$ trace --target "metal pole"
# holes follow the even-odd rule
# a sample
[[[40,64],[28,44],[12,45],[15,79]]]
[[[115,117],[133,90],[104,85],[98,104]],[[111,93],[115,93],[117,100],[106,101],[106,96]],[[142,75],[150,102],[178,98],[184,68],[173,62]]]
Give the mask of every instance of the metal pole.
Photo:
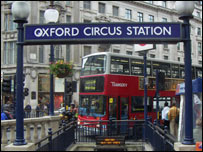
[[[24,32],[23,23],[24,25],[25,21],[19,21],[18,24],[17,31],[18,29],[18,34],[17,51],[17,66],[16,77],[17,83],[16,100],[16,138],[14,144],[15,145],[26,145],[27,143],[25,142],[24,135],[24,116],[23,111],[24,113],[23,105],[24,101],[23,92],[23,40]]]
[[[156,97],[157,101],[156,108],[156,123],[158,126],[159,122],[159,85],[158,82],[159,84],[159,79],[158,74],[159,72],[157,68],[156,70]]]
[[[2,94],[3,80],[4,74],[5,73],[1,72],[1,112],[3,112],[3,99]]]
[[[54,92],[53,79],[53,75],[54,74],[50,73],[50,109],[49,107],[50,111],[49,114],[50,116],[54,116]],[[54,48],[52,44],[50,47],[50,60],[51,64],[54,63]]]
[[[144,112],[145,126],[144,135],[144,139],[146,139],[146,131],[147,117],[147,71],[146,73],[147,63],[146,62],[147,58],[146,53],[147,55],[147,51],[145,51],[144,54]]]
[[[192,145],[194,144],[193,133],[193,108],[192,91],[192,79],[191,72],[192,74],[191,67],[191,45],[190,34],[190,30],[189,17],[184,17],[186,18],[183,18],[185,25],[185,33],[186,39],[184,42],[185,63],[185,134],[184,141],[181,143],[188,145]]]

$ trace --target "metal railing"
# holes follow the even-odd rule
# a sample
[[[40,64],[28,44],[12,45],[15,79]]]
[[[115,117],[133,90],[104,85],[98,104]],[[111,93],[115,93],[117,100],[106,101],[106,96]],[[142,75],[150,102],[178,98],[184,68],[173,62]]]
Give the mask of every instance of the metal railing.
[[[65,125],[57,131],[53,133],[51,128],[49,128],[48,136],[35,143],[35,144],[37,147],[36,151],[65,151],[71,144],[75,142],[74,132],[75,126],[75,122],[71,122],[66,125]]]
[[[162,129],[158,126],[154,124],[153,124],[149,121],[148,120],[146,127],[146,135],[147,141],[149,141],[156,152],[157,151],[174,151],[174,144],[176,141],[176,140],[173,136],[169,134],[167,129],[164,130]]]
[[[143,141],[143,137],[144,121],[142,120],[102,120],[104,121],[99,120],[97,121],[82,121],[78,122],[76,129],[75,137],[77,142],[93,142],[97,141],[94,139],[98,136],[119,136],[123,135],[128,140],[139,141]]]

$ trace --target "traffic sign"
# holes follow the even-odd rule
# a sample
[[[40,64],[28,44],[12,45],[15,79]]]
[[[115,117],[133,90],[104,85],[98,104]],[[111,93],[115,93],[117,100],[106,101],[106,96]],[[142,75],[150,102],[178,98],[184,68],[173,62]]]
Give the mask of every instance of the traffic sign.
[[[155,45],[153,44],[134,44],[134,50],[135,52],[140,51],[144,51],[151,50],[155,49]]]
[[[98,44],[102,43],[127,44],[127,43],[134,44],[138,44],[142,43],[150,44],[167,42],[174,43],[180,42],[182,39],[182,23],[159,23],[161,22],[153,23],[140,23],[130,22],[117,23],[112,22],[110,23],[81,23],[59,24],[33,24],[25,25],[25,35],[24,37],[25,45],[32,44],[58,44],[56,43],[65,44],[83,44],[87,43],[92,44],[98,43]]]

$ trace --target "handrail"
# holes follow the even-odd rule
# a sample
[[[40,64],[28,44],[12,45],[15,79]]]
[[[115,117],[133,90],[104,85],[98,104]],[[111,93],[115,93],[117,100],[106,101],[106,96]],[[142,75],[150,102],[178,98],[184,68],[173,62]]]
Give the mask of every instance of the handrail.
[[[49,136],[47,136],[35,143],[35,145],[37,145],[46,140],[50,138],[50,136],[52,136],[58,133],[59,132],[60,132],[65,129],[69,127],[76,122],[71,122],[69,123],[58,130],[53,133],[49,134],[47,135]]]

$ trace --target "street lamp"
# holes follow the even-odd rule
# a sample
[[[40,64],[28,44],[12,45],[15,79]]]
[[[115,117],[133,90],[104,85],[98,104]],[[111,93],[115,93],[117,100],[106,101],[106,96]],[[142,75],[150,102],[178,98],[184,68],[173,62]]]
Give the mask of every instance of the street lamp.
[[[185,36],[184,43],[185,64],[185,135],[184,140],[182,143],[186,145],[192,145],[194,144],[193,133],[193,113],[192,90],[192,81],[191,72],[192,74],[191,67],[191,48],[190,29],[190,25],[189,20],[194,17],[192,17],[192,14],[194,10],[194,1],[176,1],[175,6],[176,9],[180,15],[179,19],[183,20],[184,22],[184,32]]]
[[[14,142],[14,145],[26,145],[27,143],[25,142],[24,135],[24,117],[23,110],[24,112],[23,105],[24,101],[23,94],[23,47],[24,39],[23,41],[24,31],[23,24],[26,23],[27,23],[27,19],[29,15],[30,9],[30,5],[29,7],[28,3],[21,1],[15,1],[12,5],[12,14],[14,18],[14,23],[15,21],[18,25],[17,29],[18,31],[17,51],[17,61],[16,80],[17,85],[16,98],[16,138]]]
[[[52,7],[52,8],[46,10],[44,14],[45,19],[47,23],[56,23],[58,20],[59,16],[59,12],[55,9],[53,9],[53,2],[52,0],[51,3],[50,7]],[[49,111],[50,109],[49,114],[50,116],[54,116],[54,94],[53,79],[53,74],[50,73],[50,106]],[[54,61],[54,48],[52,44],[50,47],[50,59],[51,65]]]

